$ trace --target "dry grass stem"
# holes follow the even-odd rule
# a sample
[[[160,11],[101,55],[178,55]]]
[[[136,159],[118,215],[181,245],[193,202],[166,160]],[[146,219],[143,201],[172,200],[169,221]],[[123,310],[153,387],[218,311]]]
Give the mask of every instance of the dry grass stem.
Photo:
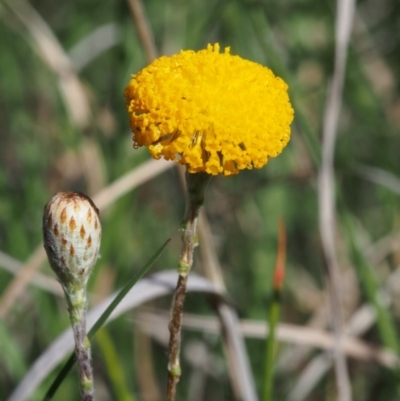
[[[357,170],[358,174],[367,180],[385,187],[400,196],[400,178],[393,174],[383,169],[369,166],[365,165],[361,165]]]
[[[165,171],[173,167],[175,165],[169,161],[149,159],[149,160],[143,163],[122,176],[98,192],[93,198],[93,200],[101,211],[102,210],[109,206],[122,196],[146,182],[149,181]]]
[[[148,63],[152,62],[157,56],[157,51],[155,45],[153,34],[149,23],[146,17],[141,0],[128,0],[128,4],[132,13],[133,18],[138,32],[139,37],[145,51],[146,57]]]
[[[119,29],[117,23],[107,23],[95,29],[77,43],[74,47],[69,50],[69,56],[77,72],[82,70],[100,55],[120,42],[121,38]]]
[[[302,345],[329,351],[333,350],[335,346],[335,336],[328,331],[284,323],[280,323],[277,330],[277,340],[287,343]],[[350,357],[364,361],[375,361],[386,367],[392,368],[400,365],[400,360],[394,353],[367,343],[347,334],[343,336],[343,350]],[[217,318],[190,314],[185,314],[182,324],[184,328],[212,333],[218,333],[221,329]],[[244,320],[239,321],[238,326],[242,334],[247,338],[264,339],[268,332],[268,327],[264,321]],[[168,321],[168,314],[164,312],[153,313],[142,310],[138,318],[145,329],[155,332],[159,331],[164,324]]]
[[[211,281],[220,292],[226,293],[226,288],[223,277],[222,269],[219,263],[214,244],[212,236],[213,236],[209,222],[204,210],[202,210],[199,216],[198,229],[199,241],[201,245],[200,247],[200,251],[202,263],[202,267],[204,271],[205,276]]]
[[[19,271],[17,275],[4,291],[0,300],[0,318],[5,319],[8,312],[15,303],[16,299],[22,294],[25,288],[33,277],[36,272],[42,264],[46,258],[46,254],[44,248],[41,246],[39,246],[30,257],[25,265]]]
[[[318,184],[319,206],[319,220],[321,237],[328,270],[328,283],[330,310],[333,328],[335,333],[336,344],[334,351],[335,368],[338,391],[339,401],[351,401],[352,397],[351,384],[345,358],[342,349],[343,345],[342,336],[342,314],[340,302],[340,275],[335,240],[335,206],[334,183],[334,168],[333,164],[337,132],[343,89],[348,46],[349,42],[355,6],[354,0],[337,0],[337,10],[335,30],[335,53],[334,72],[327,99],[323,124],[322,143],[322,163],[319,174]]]
[[[319,355],[312,359],[302,372],[291,391],[289,399],[299,401],[304,399],[320,381],[331,367],[333,360],[327,355]],[[376,321],[376,315],[375,310],[372,306],[365,304],[360,307],[348,321],[344,329],[346,335],[353,336],[360,336],[370,329]],[[385,364],[384,360],[389,363],[386,367],[393,368],[399,368],[399,360],[393,360],[390,362],[392,352],[382,354],[383,359],[381,363]],[[379,295],[382,299],[388,301],[387,306],[389,306],[391,300],[386,293]],[[395,275],[399,273],[399,267],[395,272],[390,275],[386,283],[391,282]],[[315,366],[319,366],[320,368],[316,370]],[[379,347],[374,350],[378,351]]]
[[[33,277],[31,278],[30,282],[39,288],[43,290],[58,296],[63,297],[65,296],[60,286],[56,280],[52,277],[36,272],[35,272]],[[0,267],[9,272],[15,276],[17,276],[24,265],[19,261],[4,253],[0,251]]]
[[[314,358],[303,370],[300,376],[291,390],[287,397],[288,401],[304,401],[309,394],[311,389],[315,387],[316,380],[319,380],[321,371],[324,374],[331,368],[333,360],[331,354],[324,353]]]
[[[400,248],[400,231],[394,231],[379,240],[373,244],[367,247],[365,251],[365,255],[370,261],[373,265],[377,265],[383,261],[387,257],[393,253],[398,252]]]

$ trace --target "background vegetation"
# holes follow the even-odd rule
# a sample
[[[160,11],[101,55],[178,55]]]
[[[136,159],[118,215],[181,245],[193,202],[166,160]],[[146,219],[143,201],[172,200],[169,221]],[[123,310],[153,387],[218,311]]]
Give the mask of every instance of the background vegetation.
[[[0,399],[6,400],[38,356],[69,324],[63,298],[46,290],[32,283],[45,284],[29,267],[41,245],[41,221],[44,204],[59,190],[79,190],[92,196],[124,174],[141,166],[149,159],[146,149],[133,150],[122,93],[131,75],[145,66],[150,59],[137,28],[131,2],[78,0],[69,2],[6,0],[0,1],[0,315]],[[288,81],[295,111],[292,140],[281,156],[260,170],[244,171],[234,177],[213,179],[208,190],[205,209],[211,229],[211,242],[218,258],[228,296],[241,318],[251,319],[246,345],[258,393],[262,387],[264,339],[257,338],[257,329],[265,321],[271,290],[271,279],[276,256],[279,217],[284,217],[287,233],[287,266],[281,316],[287,332],[279,333],[275,392],[277,400],[336,400],[335,372],[318,336],[322,330],[330,330],[327,296],[326,266],[319,225],[318,173],[321,165],[321,134],[324,124],[326,100],[334,66],[336,4],[331,1],[303,0],[299,1],[147,0],[144,5],[145,18],[150,26],[158,54],[172,54],[182,49],[202,49],[209,43],[219,42],[221,47],[230,46],[232,53],[268,66]],[[336,246],[340,269],[340,299],[348,334],[363,340],[345,348],[354,400],[398,400],[398,380],[393,367],[398,365],[400,229],[400,122],[399,3],[392,0],[361,0],[357,4],[349,49],[334,163],[337,207]],[[111,203],[102,214],[103,236],[100,260],[90,283],[93,305],[118,288],[141,267],[169,236],[173,241],[152,272],[175,268],[179,253],[179,224],[184,208],[184,198],[177,168],[169,168]],[[160,325],[144,325],[144,317],[169,311],[171,296],[150,302],[110,323],[93,343],[97,400],[135,400],[154,401],[163,398],[166,379],[166,348]],[[219,331],[205,332],[199,328],[184,331],[183,351],[184,375],[179,386],[179,400],[219,401],[236,399]],[[201,294],[189,294],[186,309],[195,319],[202,316],[217,317],[212,304]],[[60,401],[78,399],[77,377],[72,372],[54,399]],[[51,375],[30,398],[38,401],[55,375]],[[198,250],[194,270],[203,275],[204,264]],[[47,263],[41,263],[41,273],[53,277]],[[310,328],[305,340],[296,329]],[[324,359],[327,363],[326,371],[318,367]]]

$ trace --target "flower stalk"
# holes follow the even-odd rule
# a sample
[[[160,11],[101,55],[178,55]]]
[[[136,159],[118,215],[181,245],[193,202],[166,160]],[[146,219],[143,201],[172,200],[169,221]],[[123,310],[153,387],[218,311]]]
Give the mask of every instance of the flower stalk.
[[[181,225],[182,237],[182,246],[180,260],[178,266],[178,280],[174,295],[171,311],[171,318],[169,326],[170,333],[170,337],[168,350],[169,354],[167,391],[167,401],[174,401],[176,394],[176,388],[181,375],[180,356],[181,333],[182,323],[183,309],[186,292],[188,275],[192,267],[194,250],[198,243],[196,232],[199,212],[204,202],[204,192],[211,178],[211,174],[203,173],[192,174],[187,172],[186,176],[187,190],[186,211]]]
[[[77,192],[58,192],[45,207],[43,219],[43,231],[44,245],[50,265],[61,283],[66,299],[75,342],[75,348],[82,401],[94,401],[94,391],[90,344],[86,331],[87,293],[86,287],[88,280],[98,256],[100,246],[101,232],[98,210],[91,200],[87,196]]]
[[[67,301],[69,314],[75,342],[75,353],[77,362],[79,382],[80,382],[81,396],[82,401],[94,401],[94,388],[93,373],[91,359],[91,346],[86,331],[86,320],[87,304],[86,287],[79,290],[74,290],[69,293],[64,287],[64,291]]]

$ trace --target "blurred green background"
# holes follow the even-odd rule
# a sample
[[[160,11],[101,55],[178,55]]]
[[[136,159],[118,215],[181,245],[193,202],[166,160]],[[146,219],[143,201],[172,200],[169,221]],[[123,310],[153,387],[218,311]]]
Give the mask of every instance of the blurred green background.
[[[231,53],[267,66],[288,82],[295,113],[291,142],[279,157],[260,170],[244,171],[235,176],[214,178],[208,189],[205,209],[229,297],[242,318],[265,321],[277,248],[278,220],[283,216],[287,232],[287,268],[282,309],[282,322],[319,329],[330,328],[326,304],[326,270],[319,232],[317,179],[321,158],[321,137],[326,99],[334,64],[336,4],[332,1],[302,0],[297,1],[149,0],[144,2],[144,14],[151,29],[158,54],[173,54],[182,49],[202,50],[209,42],[231,47]],[[91,195],[149,159],[146,149],[133,150],[128,118],[122,94],[132,74],[144,67],[148,60],[132,11],[133,1],[104,1],[78,0],[69,2],[5,0],[0,2],[0,257],[0,302],[13,279],[8,256],[24,263],[41,243],[41,222],[44,204],[59,190],[78,190]],[[346,322],[362,307],[370,306],[379,319],[355,333],[368,343],[397,352],[397,338],[400,309],[399,299],[400,227],[400,78],[400,3],[393,0],[361,0],[357,4],[348,56],[334,165],[337,196],[337,248],[342,280],[340,296]],[[167,170],[116,201],[102,213],[103,236],[100,259],[90,283],[93,304],[124,284],[169,236],[173,241],[152,271],[175,268],[180,250],[179,225],[184,209],[184,196],[177,169]],[[93,340],[96,388],[99,400],[163,400],[167,359],[165,344],[142,330],[131,312],[105,327],[111,342]],[[29,284],[0,322],[0,399],[5,401],[38,356],[69,324],[63,299]],[[183,356],[191,345],[201,344],[208,352],[216,371],[205,373],[203,391],[193,395],[193,382],[197,368],[184,355],[183,362],[184,375],[179,386],[179,400],[234,400],[220,335],[191,330],[184,332]],[[348,360],[354,400],[399,400],[397,374],[375,360],[364,361],[352,356]],[[276,400],[295,400],[293,390],[311,362],[323,352],[319,349],[280,341],[276,378]],[[314,400],[336,400],[335,374],[330,368],[301,399]],[[262,384],[264,340],[248,338],[246,342],[258,392]],[[192,314],[216,316],[213,308],[202,295],[189,294],[185,309]],[[54,399],[58,401],[79,399],[75,372],[71,373]],[[112,378],[114,364],[106,361],[114,352],[125,375],[121,383]],[[146,310],[169,311],[170,296],[146,304]],[[149,363],[154,394],[149,393],[149,382],[139,372],[145,360]],[[37,401],[52,381],[50,377],[30,398]],[[200,252],[196,252],[195,271],[202,274]],[[42,273],[53,275],[46,263],[42,265]]]

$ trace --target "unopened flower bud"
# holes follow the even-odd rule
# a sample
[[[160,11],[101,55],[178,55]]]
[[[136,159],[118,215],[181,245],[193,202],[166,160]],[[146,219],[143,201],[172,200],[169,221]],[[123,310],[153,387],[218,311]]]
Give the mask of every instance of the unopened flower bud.
[[[43,228],[44,246],[51,266],[64,288],[77,288],[85,286],[98,257],[101,239],[101,228],[98,209],[90,198],[80,192],[58,192],[45,207],[43,219]]]

